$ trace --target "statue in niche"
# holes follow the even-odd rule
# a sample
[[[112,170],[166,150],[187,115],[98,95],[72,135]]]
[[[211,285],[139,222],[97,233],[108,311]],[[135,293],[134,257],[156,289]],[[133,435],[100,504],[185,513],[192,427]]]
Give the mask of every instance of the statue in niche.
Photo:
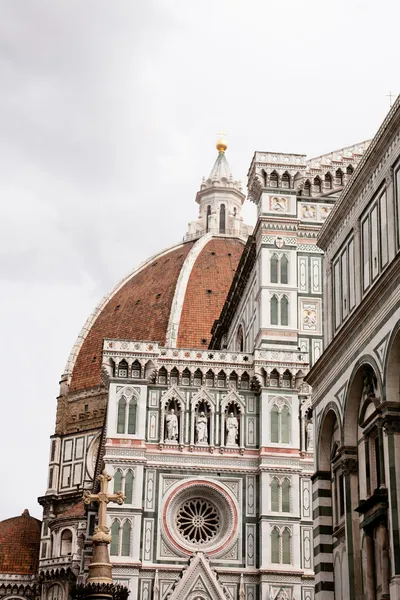
[[[375,392],[377,384],[377,380],[372,370],[366,369],[363,374],[363,390],[362,395],[363,399],[371,398],[375,398]]]
[[[314,436],[313,423],[312,419],[307,423],[306,427],[307,441],[307,451],[313,450],[313,440]]]
[[[237,418],[232,411],[229,415],[226,422],[226,429],[227,433],[226,444],[228,446],[237,446],[238,433],[239,427],[239,423]]]
[[[166,425],[167,435],[165,441],[173,442],[177,442],[178,440],[179,429],[178,424],[178,419],[175,413],[174,409],[171,409],[169,414],[166,417]]]
[[[207,444],[208,442],[207,421],[207,417],[206,417],[204,412],[202,410],[196,420],[196,425],[197,443],[200,444]]]

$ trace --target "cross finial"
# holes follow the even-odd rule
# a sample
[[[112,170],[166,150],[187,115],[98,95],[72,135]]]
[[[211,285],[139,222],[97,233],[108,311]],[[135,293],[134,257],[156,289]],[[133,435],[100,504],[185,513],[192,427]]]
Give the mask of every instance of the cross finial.
[[[390,108],[392,107],[393,103],[393,98],[397,98],[395,97],[397,96],[390,91],[388,95],[387,93],[387,97],[389,98]]]
[[[88,491],[84,492],[83,497],[84,502],[87,506],[92,502],[98,502],[99,506],[98,511],[98,525],[96,528],[93,538],[94,541],[102,541],[109,543],[111,539],[107,525],[107,504],[111,501],[119,504],[123,504],[125,497],[122,491],[118,491],[117,493],[108,494],[108,483],[112,478],[104,469],[102,474],[97,477],[100,482],[100,490],[98,494],[92,494]]]

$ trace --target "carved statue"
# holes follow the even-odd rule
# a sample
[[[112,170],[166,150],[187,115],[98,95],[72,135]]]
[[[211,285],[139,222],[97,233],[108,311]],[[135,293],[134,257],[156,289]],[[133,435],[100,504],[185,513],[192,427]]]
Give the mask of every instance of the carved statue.
[[[307,439],[307,451],[309,451],[313,449],[313,444],[314,432],[312,419],[307,423],[306,427]]]
[[[179,432],[178,429],[178,419],[173,408],[170,412],[166,418],[166,426],[167,432],[166,441],[177,441]]]
[[[206,417],[204,412],[202,411],[196,420],[196,425],[197,443],[202,443],[207,444],[208,442],[207,421],[207,417]]]
[[[226,425],[227,435],[226,444],[229,446],[237,445],[237,443],[239,424],[238,420],[232,411],[227,419]]]
[[[369,370],[365,370],[363,376],[363,391],[362,393],[363,399],[375,397],[375,391],[377,382],[375,376],[373,372]]]

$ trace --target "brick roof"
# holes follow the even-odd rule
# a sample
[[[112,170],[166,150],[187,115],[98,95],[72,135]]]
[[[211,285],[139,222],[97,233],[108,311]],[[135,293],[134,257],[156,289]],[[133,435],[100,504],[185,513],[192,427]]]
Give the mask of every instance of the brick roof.
[[[178,278],[185,260],[195,242],[187,242],[151,260],[144,268],[133,275],[110,299],[105,305],[90,328],[80,349],[73,369],[70,387],[70,392],[97,386],[100,382],[101,356],[104,338],[126,339],[141,341],[153,341],[165,344],[170,313]],[[178,347],[206,348],[211,338],[211,330],[214,320],[218,318],[227,295],[245,244],[237,238],[215,238],[211,239],[205,246],[195,262],[190,274],[181,316],[177,343]]]
[[[225,301],[244,248],[244,243],[238,239],[230,238],[213,238],[206,245],[198,257],[192,269],[189,279],[180,321],[177,346],[187,348],[207,348],[211,338],[211,330],[214,322],[219,316]]]
[[[157,257],[147,264],[144,269],[133,275],[127,282],[107,303],[92,326],[82,345],[75,363],[71,380],[70,391],[93,387],[100,384],[101,357],[104,338],[109,338],[151,341],[165,343],[168,322],[178,276],[187,255],[193,246],[193,242],[189,242],[159,257]]]
[[[41,530],[41,521],[30,516],[28,510],[25,510],[21,516],[8,519],[0,522],[0,573],[9,574],[33,574],[37,573],[39,562],[40,536]]]

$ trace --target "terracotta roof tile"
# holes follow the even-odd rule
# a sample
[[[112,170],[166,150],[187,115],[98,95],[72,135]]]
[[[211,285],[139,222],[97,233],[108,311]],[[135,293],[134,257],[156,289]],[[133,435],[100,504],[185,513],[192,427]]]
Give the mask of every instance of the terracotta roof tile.
[[[0,522],[0,573],[13,574],[34,574],[38,571],[41,527],[41,522],[30,516],[26,509],[21,516],[8,519]]]

